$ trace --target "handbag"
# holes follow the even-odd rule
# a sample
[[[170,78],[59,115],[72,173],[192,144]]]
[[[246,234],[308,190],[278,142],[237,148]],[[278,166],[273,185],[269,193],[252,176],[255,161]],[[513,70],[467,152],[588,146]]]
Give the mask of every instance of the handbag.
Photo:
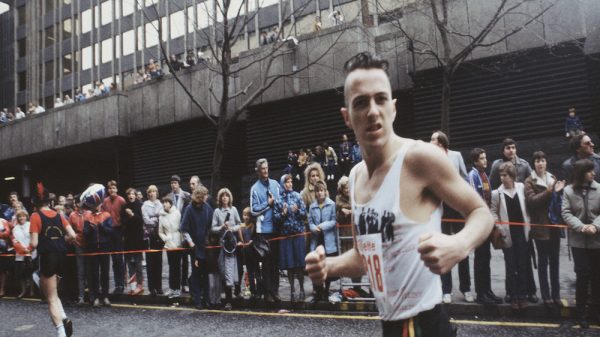
[[[490,238],[493,248],[496,249],[510,248],[510,246],[506,236],[505,235],[498,225],[494,225],[494,226],[490,235]]]
[[[262,259],[266,257],[270,252],[270,247],[269,243],[264,237],[260,235],[256,235],[252,241],[252,245],[253,251],[259,259]]]

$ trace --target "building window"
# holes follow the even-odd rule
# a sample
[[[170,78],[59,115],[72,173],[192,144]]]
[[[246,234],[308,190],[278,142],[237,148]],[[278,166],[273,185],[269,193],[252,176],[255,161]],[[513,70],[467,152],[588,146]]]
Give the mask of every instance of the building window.
[[[170,30],[170,35],[171,39],[174,39],[181,36],[185,35],[185,17],[183,9],[182,11],[178,11],[170,15],[170,22],[171,26],[169,30]],[[163,28],[164,30],[164,26],[163,24]]]
[[[113,57],[113,40],[111,39],[107,39],[103,41],[102,42],[102,56],[101,61],[102,63],[106,63],[112,61]]]
[[[110,0],[106,1],[101,4],[101,25],[105,25],[111,23],[112,21],[112,1]]]
[[[72,2],[72,0],[62,0],[63,5],[70,5]]]
[[[21,57],[25,57],[26,55],[26,39],[20,39],[22,40],[18,40],[17,45],[18,43],[18,56]]]
[[[140,51],[144,49],[144,31],[142,26],[138,27],[137,28],[137,50]]]
[[[53,107],[54,105],[54,97],[52,95],[44,98],[43,106],[47,109],[49,109]]]
[[[158,31],[157,33],[158,25],[158,20],[155,20],[150,23],[147,23],[145,26],[146,48],[158,45]]]
[[[27,71],[23,71],[18,73],[18,91],[21,91],[26,90],[27,79],[26,72]]]
[[[145,6],[148,7],[150,6],[158,3],[158,0],[145,0]]]
[[[134,13],[137,6],[137,1],[133,1],[133,2],[125,0],[122,5],[122,16],[124,17]]]
[[[63,21],[63,39],[67,39],[71,38],[73,30],[72,23],[72,19],[70,18],[68,18]]]
[[[82,70],[86,70],[91,68],[92,64],[92,48],[93,47],[89,46],[87,47],[82,49],[81,56],[81,58]]]
[[[128,31],[123,33],[122,37],[123,43],[123,55],[128,55],[134,53],[135,49],[135,45],[134,30],[130,30]]]
[[[45,33],[45,42],[44,46],[47,47],[51,46],[52,45],[56,42],[55,39],[55,31],[54,26],[49,26],[51,27],[46,28]]]
[[[46,0],[45,3],[46,7],[45,5],[46,14],[54,9],[54,0]]]
[[[73,63],[72,54],[67,54],[63,56],[63,74],[66,75],[72,73],[73,69]]]
[[[26,6],[22,6],[17,8],[18,21],[18,25],[25,25],[26,23]]]
[[[45,63],[45,80],[46,82],[55,80],[54,79],[54,61],[52,60],[50,61]]]
[[[91,9],[88,9],[81,13],[81,23],[82,25],[81,32],[84,33],[90,32],[92,28],[92,13]]]
[[[100,45],[101,44],[97,43],[95,44],[94,45],[94,58],[93,63],[95,66],[99,66],[100,64],[101,59],[100,58]]]
[[[204,28],[209,26],[210,20],[210,16],[209,14],[211,10],[211,9],[207,7],[210,6],[205,2],[203,3],[195,5],[197,6],[197,17],[195,30],[200,30]]]

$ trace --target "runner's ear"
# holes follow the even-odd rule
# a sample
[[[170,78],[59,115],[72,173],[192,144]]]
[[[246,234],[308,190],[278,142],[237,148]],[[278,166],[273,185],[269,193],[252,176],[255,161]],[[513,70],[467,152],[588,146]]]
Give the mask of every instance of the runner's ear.
[[[349,112],[347,108],[346,107],[342,107],[341,109],[340,107],[340,111],[344,120],[345,125],[349,128],[352,129],[352,127],[349,118]]]

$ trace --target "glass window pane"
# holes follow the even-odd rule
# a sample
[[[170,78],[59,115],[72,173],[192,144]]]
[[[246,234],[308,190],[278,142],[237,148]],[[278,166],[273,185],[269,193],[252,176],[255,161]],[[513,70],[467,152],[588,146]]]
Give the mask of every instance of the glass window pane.
[[[22,6],[17,9],[18,15],[18,25],[25,25],[26,23],[26,6]]]
[[[46,7],[45,5],[46,14],[54,9],[54,0],[46,0],[45,3]]]
[[[92,13],[91,9],[89,9],[82,12],[81,17],[82,29],[82,33],[86,33],[91,31],[92,27]]]
[[[101,5],[101,24],[104,25],[108,24],[112,22],[112,0],[104,1]]]
[[[146,48],[150,47],[155,46],[158,44],[158,31],[157,33],[158,25],[158,21],[156,20],[149,23],[148,22],[145,26],[146,42]]]
[[[121,0],[115,0],[115,18],[118,19],[121,17]]]
[[[127,55],[132,54],[135,50],[135,45],[134,30],[130,30],[124,33],[123,34],[123,55]]]
[[[134,13],[135,9],[137,6],[137,1],[123,0],[122,7],[122,16],[124,17],[133,13]]]
[[[111,39],[107,39],[103,41],[102,42],[102,58],[100,62],[105,63],[109,62],[113,60],[113,40]]]
[[[95,44],[94,45],[94,62],[93,62],[95,66],[99,66],[100,64],[100,45],[101,44],[97,43]]]
[[[142,26],[138,27],[137,28],[137,37],[138,35],[137,44],[137,50],[139,51],[143,50],[144,46],[144,42],[143,44],[144,39],[143,30]]]
[[[68,74],[72,73],[73,69],[72,54],[67,54],[63,56],[63,74]]]
[[[115,39],[115,47],[116,49],[115,54],[115,58],[120,58],[121,52],[121,42],[120,44],[121,39],[121,35],[117,35]]]
[[[45,80],[46,82],[55,80],[54,79],[54,61],[50,61],[45,63]]]
[[[20,39],[22,40],[18,40],[18,55],[19,57],[23,57],[26,56],[26,39]]]
[[[197,4],[197,25],[196,29],[199,30],[209,26],[210,20],[210,14],[209,16],[210,8],[208,2],[208,1],[203,2],[205,3]]]
[[[158,3],[158,0],[145,0],[145,6],[147,7]]]
[[[239,12],[240,15],[243,15],[245,10],[244,5],[244,1],[246,0],[231,0],[229,8],[227,13],[227,17],[230,19],[235,18]],[[239,8],[242,7],[241,9]]]
[[[72,0],[62,0],[63,5],[70,5],[72,2]]]
[[[64,20],[62,25],[63,27],[63,39],[67,39],[71,37],[72,35],[72,19],[70,18],[68,18]]]
[[[161,17],[161,27],[156,27],[162,30],[161,33],[161,38],[163,42],[166,42],[167,41],[169,37],[169,33],[171,30],[168,25],[168,22],[167,17],[163,17],[162,19]]]
[[[96,6],[93,8],[94,12],[94,26],[95,28],[99,28],[100,26],[100,11],[98,6]]]
[[[56,42],[55,39],[55,35],[54,26],[49,26],[51,27],[46,28],[45,33],[45,42],[44,46],[47,47],[51,46],[52,45]]]
[[[26,75],[26,71],[24,71],[18,73],[18,91],[21,91],[26,90],[26,80],[27,76]]]
[[[93,47],[89,46],[82,50],[82,59],[81,57],[82,70],[86,70],[91,68],[92,62],[92,48]]]
[[[170,25],[171,23],[170,31],[170,35],[171,39],[174,39],[181,36],[185,35],[185,17],[184,12],[183,10],[174,13],[170,15]]]

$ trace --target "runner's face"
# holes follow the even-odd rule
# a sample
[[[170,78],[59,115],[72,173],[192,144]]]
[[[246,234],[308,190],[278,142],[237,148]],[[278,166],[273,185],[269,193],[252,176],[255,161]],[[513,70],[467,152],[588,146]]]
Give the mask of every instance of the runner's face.
[[[345,84],[346,92],[346,105],[348,106],[341,109],[346,125],[353,130],[359,143],[364,147],[383,146],[393,134],[393,124],[396,114],[395,104],[396,100],[392,99],[390,82],[385,72],[379,69],[359,69],[352,72],[347,76]]]

